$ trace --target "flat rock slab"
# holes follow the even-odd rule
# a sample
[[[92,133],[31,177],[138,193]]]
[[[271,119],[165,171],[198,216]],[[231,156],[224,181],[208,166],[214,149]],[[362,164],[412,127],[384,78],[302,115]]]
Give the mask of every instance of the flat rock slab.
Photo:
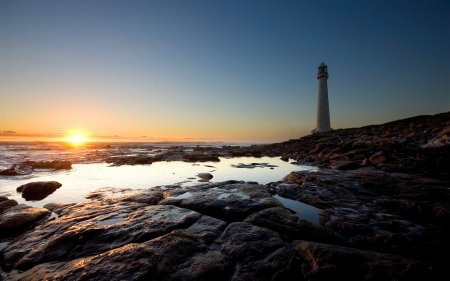
[[[104,205],[98,201],[80,203],[66,208],[57,219],[51,221],[33,232],[25,234],[21,239],[8,245],[4,250],[4,263],[6,267],[24,270],[42,262],[69,259],[100,253],[113,248],[117,248],[126,244],[146,241],[165,234],[177,228],[186,228],[197,222],[202,214],[173,206],[151,206],[130,202],[119,203],[112,205]]]
[[[183,189],[184,193],[181,194],[178,192],[160,202],[159,204],[166,205],[173,205],[192,210],[228,222],[241,221],[253,213],[267,208],[276,207],[281,207],[282,205],[279,201],[272,197],[265,186],[253,183],[235,182],[229,183],[215,183],[202,185]]]

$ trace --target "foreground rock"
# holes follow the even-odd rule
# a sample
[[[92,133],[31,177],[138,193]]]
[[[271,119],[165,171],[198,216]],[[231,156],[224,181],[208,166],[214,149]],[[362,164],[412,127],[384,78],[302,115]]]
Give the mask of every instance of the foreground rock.
[[[3,210],[0,214],[0,237],[5,237],[18,234],[25,230],[29,226],[33,223],[46,216],[50,215],[50,211],[44,208],[36,208],[21,204],[22,205],[17,205],[17,202],[14,201],[16,205]]]
[[[27,200],[41,200],[45,198],[49,195],[51,194],[57,189],[63,185],[58,182],[54,181],[48,181],[46,182],[33,182],[25,184],[20,186],[16,189],[17,191],[22,193],[22,197]]]
[[[231,181],[230,182],[216,183],[211,184],[185,188],[181,191],[176,191],[172,196],[163,200],[158,204],[173,205],[197,211],[198,212],[207,215],[229,222],[241,221],[254,212],[273,207],[279,207],[283,205],[280,202],[271,196],[271,195],[264,186],[253,183],[246,183]]]
[[[433,260],[450,262],[445,253],[450,250],[450,197],[449,182],[405,174],[383,172],[373,168],[362,168],[345,172],[341,171],[325,170],[314,172],[293,172],[285,178],[283,182],[271,183],[271,190],[280,196],[303,202],[321,209],[321,224],[329,230],[339,234],[352,247],[401,255],[426,260]]]
[[[350,280],[393,280],[417,277],[436,280],[450,269],[447,263],[422,261],[395,255],[314,242],[314,239],[336,244],[353,245],[325,226],[316,226],[293,215],[269,194],[266,187],[253,183],[231,181],[190,187],[172,186],[142,190],[103,188],[90,194],[91,200],[75,204],[52,203],[46,207],[58,212],[59,216],[12,242],[3,251],[2,266],[7,272],[7,280],[326,280],[336,278]]]

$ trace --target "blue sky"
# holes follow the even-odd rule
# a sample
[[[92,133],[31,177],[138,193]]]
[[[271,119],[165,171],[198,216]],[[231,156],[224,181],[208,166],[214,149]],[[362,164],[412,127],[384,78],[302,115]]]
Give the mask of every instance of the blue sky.
[[[377,124],[422,114],[434,114],[450,110],[450,1],[1,1],[0,8],[0,131],[12,130],[20,134],[49,135],[81,130],[92,136],[146,137],[150,139],[194,139],[261,142],[280,141],[308,134],[315,127],[317,95],[317,67],[323,61],[327,64],[330,77],[328,81],[331,125],[335,129]]]

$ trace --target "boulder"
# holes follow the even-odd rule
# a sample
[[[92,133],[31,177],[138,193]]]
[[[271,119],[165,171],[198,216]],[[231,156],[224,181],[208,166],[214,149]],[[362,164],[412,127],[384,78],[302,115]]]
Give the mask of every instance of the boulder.
[[[49,181],[47,182],[33,182],[25,184],[20,186],[16,189],[17,191],[22,193],[22,197],[26,199],[27,200],[41,200],[45,198],[49,195],[51,194],[57,189],[63,185],[55,181]]]
[[[209,173],[199,173],[197,176],[202,179],[207,180],[209,180],[213,178],[213,175]]]

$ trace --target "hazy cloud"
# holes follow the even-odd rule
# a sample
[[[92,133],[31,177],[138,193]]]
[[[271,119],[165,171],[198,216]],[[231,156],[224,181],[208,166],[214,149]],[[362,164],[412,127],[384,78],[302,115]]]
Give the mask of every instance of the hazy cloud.
[[[0,135],[13,135],[17,134],[17,132],[9,130],[5,130],[5,131],[0,132]]]

